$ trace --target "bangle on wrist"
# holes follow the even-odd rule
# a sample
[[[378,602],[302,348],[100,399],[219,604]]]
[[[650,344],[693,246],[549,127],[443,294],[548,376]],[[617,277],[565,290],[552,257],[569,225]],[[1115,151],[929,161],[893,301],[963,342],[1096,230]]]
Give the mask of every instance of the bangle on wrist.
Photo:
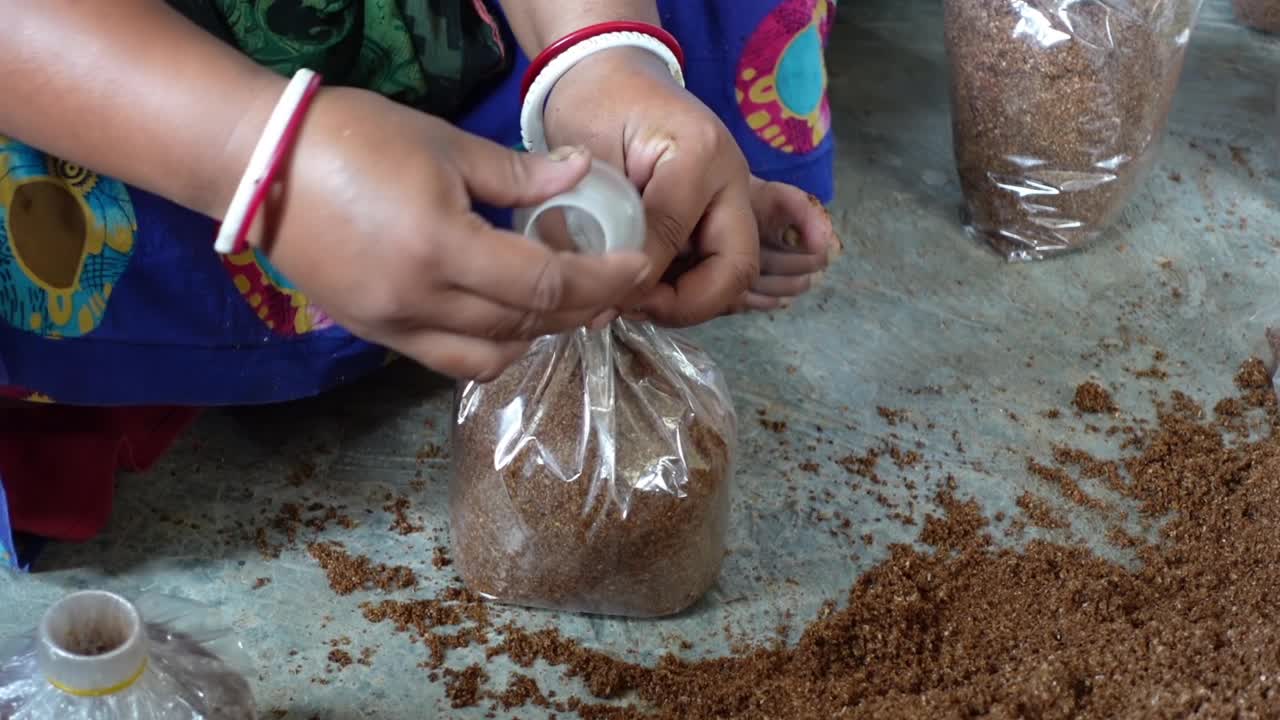
[[[600,51],[621,47],[636,47],[653,53],[663,60],[678,83],[684,85],[684,53],[677,40],[667,31],[656,25],[630,21],[616,21],[592,25],[571,33],[551,44],[534,59],[524,77],[522,86],[521,133],[526,150],[544,152],[548,150],[543,121],[544,106],[556,82],[580,61]]]
[[[248,232],[275,182],[285,159],[295,144],[304,118],[321,85],[322,77],[309,69],[301,69],[292,78],[270,116],[256,146],[217,232],[214,244],[215,251],[221,254],[234,254],[246,250]]]

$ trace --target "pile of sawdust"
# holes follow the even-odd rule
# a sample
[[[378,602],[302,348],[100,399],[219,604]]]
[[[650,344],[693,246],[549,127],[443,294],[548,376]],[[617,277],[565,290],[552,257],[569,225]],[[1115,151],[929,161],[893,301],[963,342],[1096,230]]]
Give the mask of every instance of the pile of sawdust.
[[[514,674],[509,688],[489,688],[484,670],[474,665],[447,676],[453,705],[489,703],[495,711],[530,705],[592,719],[999,717],[1057,718],[1174,717],[1266,717],[1280,714],[1280,460],[1280,421],[1265,367],[1251,360],[1236,378],[1241,391],[1232,406],[1248,420],[1226,426],[1185,395],[1174,393],[1133,453],[1119,461],[1100,461],[1072,448],[1058,448],[1051,464],[1034,463],[1032,472],[1055,483],[1079,506],[1102,506],[1078,484],[1095,478],[1139,503],[1141,524],[1167,518],[1156,545],[1147,545],[1114,526],[1108,536],[1138,553],[1136,570],[1101,558],[1080,547],[1033,541],[1021,551],[996,548],[979,507],[945,490],[938,498],[945,514],[927,519],[921,537],[932,553],[901,546],[854,584],[844,607],[829,606],[806,628],[796,646],[764,645],[724,658],[689,662],[670,655],[648,668],[588,649],[553,630],[532,631],[511,625],[494,629],[473,598],[454,595],[445,605],[392,605],[365,611],[371,620],[394,619],[401,629],[428,637],[442,624],[472,623],[454,638],[487,646],[490,660],[504,655],[521,668],[543,660],[584,683],[587,697],[558,698],[527,675]],[[1123,510],[1108,506],[1104,515],[1119,523]]]

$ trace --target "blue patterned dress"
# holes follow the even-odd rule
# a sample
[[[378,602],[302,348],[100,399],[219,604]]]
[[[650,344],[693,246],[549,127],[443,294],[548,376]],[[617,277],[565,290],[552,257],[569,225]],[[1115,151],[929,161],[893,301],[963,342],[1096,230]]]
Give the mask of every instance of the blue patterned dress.
[[[214,221],[166,200],[50,156],[11,139],[0,137],[0,397],[78,405],[178,405],[207,406],[273,403],[310,396],[369,373],[388,362],[389,352],[350,336],[254,250],[224,259],[213,252]],[[681,42],[687,54],[689,88],[721,116],[741,145],[756,175],[795,184],[827,202],[832,194],[832,139],[823,52],[836,8],[834,0],[662,0],[662,22]],[[527,64],[505,30],[495,2],[486,6],[504,46],[513,50],[500,75],[486,80],[484,94],[451,114],[458,126],[512,147],[518,146],[519,80]],[[15,562],[4,501],[0,496],[0,561]],[[295,4],[303,0],[235,0],[269,6]],[[290,67],[289,58],[273,57],[270,66]],[[208,0],[214,9],[230,0]],[[28,479],[8,477],[5,484]]]

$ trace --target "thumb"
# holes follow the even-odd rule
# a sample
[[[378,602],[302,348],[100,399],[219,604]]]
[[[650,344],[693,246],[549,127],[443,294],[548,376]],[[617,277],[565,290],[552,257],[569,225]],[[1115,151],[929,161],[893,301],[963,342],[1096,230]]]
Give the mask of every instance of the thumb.
[[[472,199],[500,208],[530,207],[577,186],[590,169],[590,153],[583,147],[563,147],[546,154],[523,153],[512,150],[482,138],[468,134],[457,149],[454,159]]]

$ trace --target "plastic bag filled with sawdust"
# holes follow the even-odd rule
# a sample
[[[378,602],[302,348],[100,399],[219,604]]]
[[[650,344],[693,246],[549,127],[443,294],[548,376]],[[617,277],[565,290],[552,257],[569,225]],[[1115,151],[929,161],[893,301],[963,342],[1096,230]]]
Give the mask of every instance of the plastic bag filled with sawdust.
[[[954,150],[965,203],[967,226],[1012,260],[1036,260],[1085,246],[1113,224],[1149,170],[1163,132],[1201,0],[945,0],[945,36],[950,61]]]
[[[582,329],[537,340],[524,358],[491,383],[464,383],[459,389],[453,428],[454,472],[450,488],[450,512],[454,559],[467,586],[488,598],[508,603],[601,614],[647,617],[675,614],[695,603],[715,582],[723,560],[737,432],[736,417],[722,374],[709,356],[687,340],[649,323],[617,320],[602,330]],[[601,252],[620,247],[636,249],[644,244],[643,206],[631,182],[608,166],[598,165],[572,196],[556,200],[575,210],[549,222],[550,234],[531,220],[525,232],[536,238],[569,236],[582,252]],[[603,208],[603,224],[576,209]]]

